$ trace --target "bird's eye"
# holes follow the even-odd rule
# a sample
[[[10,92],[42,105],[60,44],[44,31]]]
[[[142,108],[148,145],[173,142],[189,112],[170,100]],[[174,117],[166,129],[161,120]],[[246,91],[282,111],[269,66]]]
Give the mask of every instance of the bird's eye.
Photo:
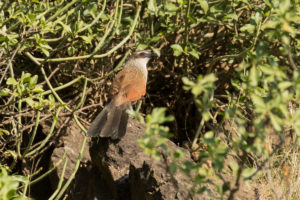
[[[139,57],[144,57],[146,55],[143,53],[138,54],[141,56]]]

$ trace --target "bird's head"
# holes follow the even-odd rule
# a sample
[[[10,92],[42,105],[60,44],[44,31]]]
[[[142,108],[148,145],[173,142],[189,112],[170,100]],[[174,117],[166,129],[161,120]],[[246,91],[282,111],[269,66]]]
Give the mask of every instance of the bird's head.
[[[158,55],[150,50],[138,50],[140,51],[136,51],[132,56],[133,59],[142,59],[146,61],[147,63],[151,58],[158,57]]]
[[[142,71],[144,74],[146,78],[148,73],[147,70],[147,64],[150,59],[154,57],[157,57],[158,55],[150,50],[141,50],[143,51],[138,51],[134,52],[132,56],[130,58],[126,64],[127,67],[131,66],[132,67],[136,67]]]

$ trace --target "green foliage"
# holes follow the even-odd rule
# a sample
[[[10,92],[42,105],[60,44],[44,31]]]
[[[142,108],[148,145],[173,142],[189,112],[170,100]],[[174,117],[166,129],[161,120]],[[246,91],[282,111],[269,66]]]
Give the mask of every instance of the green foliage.
[[[2,27],[0,34],[0,48],[6,56],[12,51],[17,49],[19,53],[24,53],[32,60],[34,57],[25,52],[36,53],[42,57],[37,59],[50,58],[58,51],[62,57],[78,55],[82,50],[87,54],[93,53],[91,46],[96,46],[96,54],[103,46],[107,46],[115,34],[122,37],[127,35],[133,22],[131,10],[124,12],[117,6],[114,10],[114,14],[108,13],[107,1],[78,1],[74,0],[69,2],[53,1],[52,2],[42,1],[0,2],[0,27]],[[123,13],[124,21],[120,21]],[[68,50],[60,52],[62,48]],[[111,26],[107,31],[107,25]],[[118,6],[121,1],[117,1]],[[111,34],[112,28],[114,29]]]
[[[170,45],[180,67],[186,67],[190,70],[194,69],[193,57],[198,58],[201,50],[207,45],[205,41],[200,42],[192,32],[197,32],[197,26],[208,24],[212,26],[221,22],[234,29],[231,46],[228,42],[227,55],[211,60],[209,72],[216,62],[236,63],[235,72],[232,76],[229,86],[230,90],[225,90],[228,100],[224,101],[215,97],[216,83],[224,77],[218,77],[214,74],[198,75],[196,82],[193,78],[183,77],[184,89],[193,93],[198,110],[201,114],[202,118],[194,138],[192,147],[194,151],[198,152],[197,164],[191,163],[179,164],[173,154],[174,161],[170,167],[170,172],[175,173],[177,169],[183,170],[188,175],[193,178],[194,187],[191,191],[201,193],[208,190],[207,184],[212,184],[214,179],[221,179],[224,184],[215,186],[221,197],[229,190],[228,199],[232,198],[235,192],[235,187],[231,188],[227,181],[221,178],[223,173],[228,173],[234,176],[237,182],[250,179],[261,171],[254,166],[264,167],[262,160],[269,160],[283,145],[287,127],[297,137],[294,144],[296,145],[298,140],[300,119],[299,114],[299,108],[289,106],[294,104],[299,105],[300,74],[298,58],[299,54],[299,4],[289,0],[279,1],[246,1],[219,2],[195,1],[180,1],[176,3],[166,4],[158,8],[150,14],[160,17],[160,28],[157,34],[166,35],[173,33],[183,33],[182,37],[177,36],[176,43]],[[267,148],[268,138],[272,134],[279,137],[280,141],[276,148],[271,151]],[[226,169],[224,162],[229,155],[233,155],[237,160],[231,160],[229,166],[230,170]],[[226,142],[216,137],[220,131],[225,131],[227,138]],[[232,124],[235,128],[230,132],[223,128],[225,123]],[[245,160],[248,156],[255,158],[253,166]],[[204,167],[205,163],[211,163],[212,167],[208,169]],[[215,116],[219,116],[218,125],[214,124]],[[199,145],[203,146],[203,150],[196,149],[199,138]],[[169,11],[164,16],[160,11],[165,9]],[[217,33],[206,33],[205,37],[209,37]],[[248,18],[241,14],[251,12]],[[177,19],[178,15],[188,17]],[[238,48],[240,43],[245,48]],[[178,23],[173,23],[175,17]],[[196,76],[189,73],[189,77]],[[188,24],[187,29],[183,27]],[[149,135],[149,128],[146,135]]]
[[[190,90],[193,95],[197,98],[196,100],[196,104],[197,104],[204,120],[205,121],[212,119],[212,115],[211,115],[210,111],[214,106],[215,101],[213,99],[214,92],[215,86],[214,82],[216,81],[216,78],[214,74],[210,74],[204,77],[201,75],[199,75],[196,83],[190,80],[186,77],[183,77],[182,80],[184,84],[184,89],[189,91]]]
[[[0,166],[0,198],[3,200],[10,200],[12,199],[17,200],[21,200],[30,199],[23,195],[19,195],[17,192],[21,182],[24,185],[28,184],[29,181],[28,178],[18,175],[9,175],[7,171],[4,167]]]
[[[23,171],[15,168],[17,162],[27,162],[27,158],[40,160],[39,153],[51,139],[62,108],[65,116],[72,116],[80,128],[85,131],[77,117],[87,118],[94,110],[81,114],[87,102],[95,102],[86,96],[87,83],[95,83],[108,77],[115,72],[125,59],[121,59],[116,68],[112,69],[117,59],[123,56],[125,51],[133,47],[142,49],[149,48],[161,55],[160,60],[150,72],[151,78],[149,87],[153,87],[158,81],[158,95],[154,95],[148,108],[153,108],[155,97],[159,105],[167,105],[176,118],[166,115],[167,109],[153,109],[152,113],[146,117],[146,133],[139,143],[147,153],[159,159],[163,150],[173,159],[169,170],[174,176],[179,169],[191,178],[193,193],[211,192],[207,184],[213,185],[220,198],[234,199],[236,188],[223,179],[222,174],[226,173],[234,176],[236,185],[242,180],[250,180],[264,169],[265,162],[283,151],[282,144],[287,132],[296,137],[291,146],[297,146],[300,133],[300,112],[299,108],[300,88],[299,52],[300,48],[299,31],[299,2],[295,0],[248,0],[210,1],[206,0],[126,1],[84,0],[54,1],[23,0],[25,1],[0,1],[0,66],[5,66],[0,79],[1,116],[4,119],[0,129],[0,145],[4,156],[0,156],[1,162],[9,163],[12,159],[10,170]],[[170,152],[166,146],[167,138],[172,135],[166,124],[170,122],[179,125],[183,120],[185,125],[178,128],[170,127],[175,137],[186,135],[191,142],[190,146],[196,162],[180,162],[184,153],[180,151]],[[40,116],[50,116],[52,120],[51,129],[44,140],[39,144],[34,140],[40,123]],[[269,144],[268,136],[274,134],[281,140],[278,145]],[[93,91],[88,94],[101,94],[101,99],[106,99],[104,90]],[[14,196],[20,181],[12,181]],[[193,105],[198,109],[200,119],[193,114]],[[155,75],[165,73],[167,82],[159,76],[155,81]],[[133,115],[143,122],[142,116],[134,111]],[[14,178],[2,170],[1,176]],[[227,166],[225,161],[229,156],[233,157]],[[179,110],[179,104],[184,104],[184,112]],[[231,130],[226,129],[224,125],[229,125]],[[288,151],[298,151],[295,147]],[[194,99],[194,104],[190,100],[192,95]],[[216,179],[222,181],[217,184]],[[62,195],[63,191],[57,191]]]
[[[160,158],[161,154],[157,147],[160,147],[167,151],[167,148],[165,144],[167,140],[171,135],[169,132],[169,128],[165,126],[161,125],[165,123],[173,121],[175,119],[171,116],[165,116],[166,108],[154,108],[151,114],[152,115],[147,115],[146,120],[146,122],[147,128],[143,137],[143,138],[138,141],[140,146],[145,150],[145,152],[154,157],[158,159]]]
[[[43,87],[42,85],[37,84],[38,80],[38,76],[37,75],[31,76],[31,74],[22,72],[21,78],[18,80],[13,79],[15,78],[8,78],[6,82],[7,87],[8,86],[12,86],[9,88],[3,88],[0,92],[0,96],[12,96],[19,100],[21,102],[25,102],[31,107],[35,109],[42,109],[46,106],[49,106],[49,111],[51,111],[55,106],[55,101],[52,95],[49,95],[48,99],[45,99],[42,94],[44,92]]]

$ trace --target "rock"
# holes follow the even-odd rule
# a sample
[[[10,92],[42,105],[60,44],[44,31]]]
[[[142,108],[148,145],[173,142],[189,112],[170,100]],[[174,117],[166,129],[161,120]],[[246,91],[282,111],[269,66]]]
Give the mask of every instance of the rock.
[[[135,200],[147,200],[202,199],[200,200],[212,199],[212,195],[218,196],[213,185],[206,185],[213,194],[209,195],[206,193],[191,197],[189,190],[192,186],[192,183],[184,173],[178,170],[173,176],[168,172],[167,167],[170,163],[170,158],[160,150],[163,155],[163,160],[157,160],[145,154],[138,144],[138,139],[141,138],[145,130],[145,126],[137,121],[130,118],[128,124],[125,136],[119,140],[112,140],[105,138],[94,137],[90,143],[90,157],[88,151],[87,145],[83,153],[80,167],[76,175],[74,180],[67,191],[68,199],[75,200],[92,199],[111,200],[109,199]],[[54,149],[50,161],[52,165],[58,162],[66,151],[66,156],[69,160],[64,177],[65,181],[70,178],[76,163],[84,135],[81,134],[80,130],[74,122],[69,122],[61,132],[64,135],[60,137],[61,146]],[[240,184],[242,189],[236,193],[235,197],[243,199],[253,199],[252,190],[246,188],[244,184]],[[51,182],[54,190],[56,189],[62,170],[63,162],[51,176]],[[186,151],[179,147],[172,142],[168,140],[167,145],[171,152],[180,149]],[[235,183],[235,179],[228,175],[224,175],[224,180],[232,185]],[[183,161],[193,162],[187,150]],[[219,180],[212,180],[214,184],[222,185],[223,182]]]
[[[62,132],[63,136],[59,138],[61,146],[54,149],[50,161],[52,167],[63,157],[64,153],[66,153],[66,157],[68,161],[64,175],[64,183],[69,179],[74,170],[82,144],[84,136],[80,129],[75,122],[71,121],[63,128]],[[88,143],[86,143],[82,156],[81,162],[75,178],[69,188],[69,192],[68,194],[70,198],[75,200],[86,199],[87,195],[89,192],[90,185],[90,181],[89,177],[92,165],[91,166],[91,161],[88,150]],[[54,190],[57,188],[59,177],[61,177],[64,161],[56,168],[55,173],[52,173],[50,177],[51,183]],[[80,183],[80,190],[78,187],[78,183]]]
[[[192,187],[191,179],[182,172],[178,170],[172,177],[166,168],[170,163],[170,158],[163,153],[163,160],[157,160],[145,154],[138,144],[138,139],[141,138],[145,130],[145,126],[137,121],[130,118],[128,124],[126,133],[124,137],[116,141],[103,138],[95,138],[91,141],[90,152],[93,164],[96,165],[111,195],[111,199],[134,200],[173,200],[200,199],[202,200],[215,199],[214,197],[219,196],[214,185],[210,184],[205,185],[212,193],[205,192],[200,195],[194,195],[192,198],[188,190]],[[238,199],[255,199],[255,194],[253,188],[249,188],[241,181],[239,190],[235,193],[234,197]],[[233,186],[235,183],[235,178],[229,175],[223,174],[224,181]],[[180,149],[186,151],[179,147],[172,142],[168,140],[167,145],[171,152]],[[182,161],[186,161],[193,162],[188,153],[188,151]],[[224,182],[220,180],[211,180],[213,183],[221,186]],[[229,195],[229,192],[225,192],[225,197]],[[102,186],[97,187],[99,190]]]
[[[87,200],[91,199],[96,200],[110,200],[111,196],[107,188],[99,171],[93,168],[90,157],[89,150],[88,142],[90,139],[89,137],[84,148],[79,168],[76,174],[74,179],[68,188],[65,194],[69,200]],[[60,137],[58,143],[54,149],[51,155],[49,162],[49,168],[52,168],[63,156],[66,152],[66,157],[68,161],[64,175],[63,180],[63,186],[70,177],[74,170],[82,144],[84,136],[80,129],[74,121],[66,121],[65,119],[61,119],[57,125],[59,132]],[[61,176],[64,162],[62,162],[50,175],[49,179],[52,187],[52,193],[57,189],[58,183]],[[47,121],[41,125],[44,133],[48,133],[52,122],[51,121]]]
[[[107,190],[105,185],[103,185],[103,181],[98,171],[92,168],[91,160],[90,158],[88,144],[87,142],[84,149],[81,160],[79,168],[76,174],[74,179],[67,190],[65,195],[71,200],[88,200],[86,199],[103,200],[110,199],[109,194],[107,194]],[[52,168],[63,156],[66,151],[66,157],[68,161],[64,175],[64,179],[63,186],[70,177],[74,170],[82,144],[84,136],[80,129],[74,121],[71,121],[63,125],[59,124],[58,127],[63,126],[60,134],[63,134],[59,139],[60,146],[54,149],[50,161],[50,168]],[[63,166],[63,161],[50,175],[50,180],[52,187],[53,191],[57,188],[59,179],[61,177]],[[100,187],[100,189],[95,187],[95,186]],[[91,139],[88,137],[88,141]]]
[[[149,199],[162,199],[166,200],[183,199],[188,199],[189,195],[188,191],[185,186],[186,184],[183,179],[184,175],[179,173],[174,178],[168,173],[165,162],[161,160],[156,160],[145,154],[138,144],[138,139],[142,137],[145,129],[144,125],[133,119],[129,119],[127,131],[124,137],[117,141],[113,141],[109,139],[101,138],[96,138],[92,141],[90,151],[92,162],[96,165],[103,176],[110,190],[113,199],[134,199],[138,200]],[[168,141],[167,146],[173,151],[179,148],[173,142]],[[192,161],[188,155],[184,158],[187,160]]]
[[[130,184],[131,200],[151,200],[164,199],[168,200],[175,199],[188,199],[189,195],[188,191],[180,181],[180,179],[173,177],[165,170],[166,168],[158,163],[155,164],[147,162],[144,162],[143,166],[138,166],[130,165],[129,180]]]

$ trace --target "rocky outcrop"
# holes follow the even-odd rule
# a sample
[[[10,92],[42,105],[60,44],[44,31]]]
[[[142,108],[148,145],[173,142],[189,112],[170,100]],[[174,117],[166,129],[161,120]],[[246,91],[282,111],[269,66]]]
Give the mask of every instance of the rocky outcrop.
[[[68,195],[68,199],[83,200],[83,199],[106,200],[114,199],[127,200],[174,200],[199,199],[203,200],[210,199],[214,199],[214,195],[218,196],[212,183],[206,185],[211,192],[209,196],[207,193],[191,197],[188,189],[192,187],[192,183],[186,175],[182,172],[178,171],[172,176],[168,171],[168,167],[170,163],[170,158],[161,151],[163,154],[163,159],[157,160],[145,154],[138,143],[138,139],[141,138],[145,130],[144,125],[133,119],[129,119],[125,136],[119,140],[114,140],[96,137],[91,140],[88,146],[85,147],[80,167],[72,184],[69,188]],[[75,123],[72,123],[64,129],[64,136],[61,137],[61,146],[55,149],[51,157],[51,162],[53,166],[63,155],[66,151],[66,156],[69,160],[64,178],[67,181],[74,169],[83,138],[84,137]],[[239,191],[236,192],[235,198],[240,199],[255,199],[254,191],[247,187],[241,182]],[[63,164],[61,164],[52,175],[51,181],[53,186],[53,190],[57,188],[58,179],[61,175]],[[212,180],[214,184],[222,185],[224,181],[233,186],[235,183],[235,179],[229,175],[223,175],[224,180]],[[172,142],[168,140],[167,145],[171,152],[180,148]],[[187,150],[183,161],[188,161],[193,162]]]
[[[111,193],[114,199],[132,199],[136,200],[151,199],[165,199],[163,200],[185,199],[189,199],[189,193],[186,187],[186,184],[183,179],[184,175],[179,173],[172,177],[167,170],[167,160],[157,160],[144,153],[138,143],[138,139],[142,137],[145,127],[135,120],[130,119],[128,124],[127,131],[124,137],[116,142],[109,139],[95,138],[92,142],[90,152],[92,158],[92,162],[96,165],[105,179]],[[179,148],[175,144],[170,141],[166,144],[172,152]],[[184,158],[191,161],[188,155]],[[124,196],[124,190],[126,190],[126,196]]]

